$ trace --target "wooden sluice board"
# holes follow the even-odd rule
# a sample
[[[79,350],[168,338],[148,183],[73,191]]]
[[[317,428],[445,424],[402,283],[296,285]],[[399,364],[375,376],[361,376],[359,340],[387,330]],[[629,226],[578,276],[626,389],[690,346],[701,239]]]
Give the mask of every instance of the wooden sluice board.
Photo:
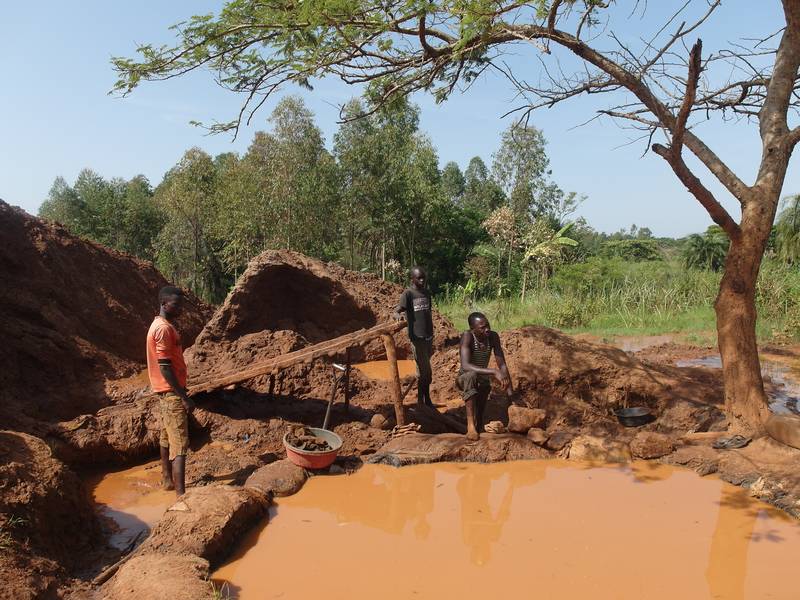
[[[401,427],[404,423],[399,373],[397,365],[396,350],[392,335],[408,325],[403,321],[390,321],[372,327],[347,334],[276,357],[254,362],[246,368],[232,370],[212,377],[190,380],[188,387],[189,395],[211,391],[246,381],[262,375],[276,374],[282,370],[300,364],[308,364],[320,358],[331,357],[352,347],[363,345],[377,338],[382,338],[390,366],[390,387],[392,392],[397,422]]]

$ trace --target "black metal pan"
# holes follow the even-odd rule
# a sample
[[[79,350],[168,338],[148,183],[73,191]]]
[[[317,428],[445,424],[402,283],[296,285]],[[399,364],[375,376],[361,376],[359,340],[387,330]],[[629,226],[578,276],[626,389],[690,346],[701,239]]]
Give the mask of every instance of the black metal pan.
[[[649,408],[645,407],[631,407],[614,410],[614,413],[622,425],[628,427],[635,427],[643,425],[653,420],[653,416]]]

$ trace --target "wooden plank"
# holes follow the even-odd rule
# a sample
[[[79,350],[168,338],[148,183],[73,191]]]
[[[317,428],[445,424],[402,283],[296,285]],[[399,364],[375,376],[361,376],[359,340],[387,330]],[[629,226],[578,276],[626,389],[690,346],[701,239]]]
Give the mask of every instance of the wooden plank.
[[[364,329],[351,333],[273,358],[255,362],[246,368],[233,370],[208,378],[200,378],[189,382],[188,391],[190,395],[205,392],[243,382],[265,374],[276,374],[282,370],[303,363],[309,363],[320,358],[334,355],[351,347],[363,345],[379,337],[392,334],[407,325],[402,321],[390,321],[375,326],[369,329]]]

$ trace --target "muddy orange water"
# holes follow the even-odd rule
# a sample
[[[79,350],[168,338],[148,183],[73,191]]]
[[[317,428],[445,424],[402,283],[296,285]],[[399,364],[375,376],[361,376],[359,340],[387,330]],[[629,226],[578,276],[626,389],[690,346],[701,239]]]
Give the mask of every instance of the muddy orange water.
[[[152,528],[162,516],[165,510],[175,502],[175,492],[160,489],[161,474],[159,461],[121,471],[90,477],[87,482],[93,494],[93,498],[101,513],[115,523],[116,529],[112,535],[111,542],[115,547],[122,549],[129,545],[137,535]]]
[[[352,476],[314,476],[296,496],[280,499],[268,524],[246,536],[231,561],[213,574],[218,586],[224,584],[231,599],[421,599],[522,598],[615,600],[694,599],[798,599],[800,587],[795,576],[800,547],[800,525],[769,506],[752,500],[743,490],[690,472],[644,462],[622,467],[595,468],[555,460],[491,464],[437,464],[401,468],[367,465]]]
[[[362,363],[353,365],[366,376],[372,379],[383,380],[390,380],[389,362],[384,360]],[[400,378],[416,374],[415,364],[413,360],[398,360],[398,369]]]

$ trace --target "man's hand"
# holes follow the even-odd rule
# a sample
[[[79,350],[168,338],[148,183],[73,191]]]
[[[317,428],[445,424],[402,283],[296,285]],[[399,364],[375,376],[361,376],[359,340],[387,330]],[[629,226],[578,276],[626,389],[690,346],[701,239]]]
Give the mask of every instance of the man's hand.
[[[498,369],[493,369],[492,376],[499,385],[503,387],[506,387],[508,383],[505,379],[504,374]]]
[[[393,320],[398,321],[403,320],[404,316],[402,313],[398,312],[393,312],[392,314],[392,318]]]
[[[192,414],[195,408],[195,403],[189,397],[184,395],[182,399],[183,405],[188,414]]]

